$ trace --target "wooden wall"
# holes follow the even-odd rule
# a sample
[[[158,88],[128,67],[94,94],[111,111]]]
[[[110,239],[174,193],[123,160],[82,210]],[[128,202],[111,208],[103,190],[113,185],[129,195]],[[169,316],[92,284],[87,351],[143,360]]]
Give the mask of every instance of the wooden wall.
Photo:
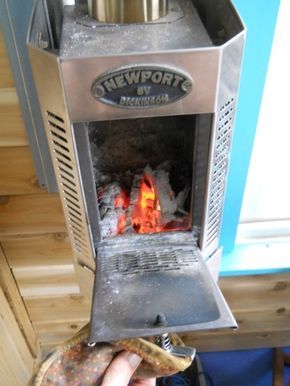
[[[216,351],[253,348],[290,346],[290,273],[284,274],[260,275],[226,278],[220,279],[220,287],[239,325],[239,329],[234,331],[222,330],[204,333],[194,333],[184,335],[186,341],[202,351]]]
[[[0,261],[0,283],[6,299],[17,321],[32,356],[36,357],[40,347],[44,351],[69,337],[89,320],[90,304],[80,294],[72,264],[72,254],[66,232],[66,228],[58,194],[49,194],[38,186],[22,119],[17,97],[2,38],[0,42],[0,186],[0,242],[1,246]],[[290,345],[290,274],[267,275],[233,278],[225,278],[219,281],[221,288],[241,327],[236,331],[216,331],[209,333],[182,334],[187,344],[191,344],[201,350],[217,350]]]
[[[1,385],[10,386],[21,386],[26,385],[30,378],[33,370],[34,363],[34,359],[30,351],[22,334],[13,312],[1,287],[0,288],[0,307],[1,311],[0,316],[0,381]]]

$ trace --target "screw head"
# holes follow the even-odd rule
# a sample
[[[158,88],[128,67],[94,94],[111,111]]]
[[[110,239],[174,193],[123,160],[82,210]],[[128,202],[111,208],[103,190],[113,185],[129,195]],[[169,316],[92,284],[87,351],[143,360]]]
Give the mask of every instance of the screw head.
[[[103,87],[104,86],[98,85],[94,85],[96,86],[93,86],[92,92],[94,97],[96,98],[100,98],[104,96],[105,95],[105,91]]]
[[[192,81],[188,80],[186,80],[182,83],[181,87],[184,92],[189,93],[192,89],[193,85]]]
[[[157,327],[165,327],[167,325],[167,321],[165,315],[161,313],[159,314],[158,314],[154,323],[154,326]]]

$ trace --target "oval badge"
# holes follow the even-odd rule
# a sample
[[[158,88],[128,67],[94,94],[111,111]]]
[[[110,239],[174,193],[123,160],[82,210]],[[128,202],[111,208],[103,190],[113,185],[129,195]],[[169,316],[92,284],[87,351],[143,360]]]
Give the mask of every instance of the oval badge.
[[[136,109],[141,109],[152,108],[173,103],[184,97],[190,93],[193,87],[193,83],[189,76],[181,72],[169,67],[156,66],[150,65],[133,66],[120,68],[104,74],[97,78],[92,86],[92,93],[94,97],[103,103],[123,108]]]

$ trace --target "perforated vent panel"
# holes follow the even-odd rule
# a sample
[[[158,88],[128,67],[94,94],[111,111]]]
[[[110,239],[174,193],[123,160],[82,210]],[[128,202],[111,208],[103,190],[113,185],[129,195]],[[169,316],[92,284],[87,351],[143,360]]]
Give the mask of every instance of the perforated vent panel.
[[[121,254],[117,254],[108,259],[104,260],[102,264],[102,271],[114,273],[121,273],[125,275],[132,274],[141,274],[145,272],[174,271],[187,267],[198,262],[194,249],[189,249],[185,250],[181,248],[162,248],[162,250],[151,251],[140,251],[126,252]]]
[[[231,146],[233,122],[235,110],[235,102],[233,98],[231,98],[220,108],[218,116],[218,122],[213,162],[212,179],[211,177],[210,188],[209,204],[207,216],[207,224],[205,236],[205,247],[208,247],[219,235],[219,231],[221,220],[223,202],[226,183],[227,170],[228,170],[229,155]]]
[[[65,122],[63,118],[47,110],[47,120],[49,129],[48,134],[50,142],[51,151],[54,156],[54,161],[57,171],[57,177],[61,186],[60,190],[64,203],[64,209],[70,230],[71,236],[73,243],[73,248],[82,256],[82,260],[87,262],[91,261],[91,253],[86,218],[84,213],[83,204],[80,195],[80,185],[75,160],[73,159],[74,155],[72,149],[71,139],[66,127]]]

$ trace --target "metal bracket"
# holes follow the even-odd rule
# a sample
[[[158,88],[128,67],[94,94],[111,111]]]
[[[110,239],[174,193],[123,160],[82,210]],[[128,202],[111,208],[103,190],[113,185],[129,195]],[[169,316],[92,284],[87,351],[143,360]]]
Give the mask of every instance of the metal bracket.
[[[163,349],[172,355],[183,358],[189,357],[192,361],[194,359],[196,352],[195,348],[184,346],[173,346],[171,342],[170,336],[166,333],[159,336],[156,336],[156,344]]]

